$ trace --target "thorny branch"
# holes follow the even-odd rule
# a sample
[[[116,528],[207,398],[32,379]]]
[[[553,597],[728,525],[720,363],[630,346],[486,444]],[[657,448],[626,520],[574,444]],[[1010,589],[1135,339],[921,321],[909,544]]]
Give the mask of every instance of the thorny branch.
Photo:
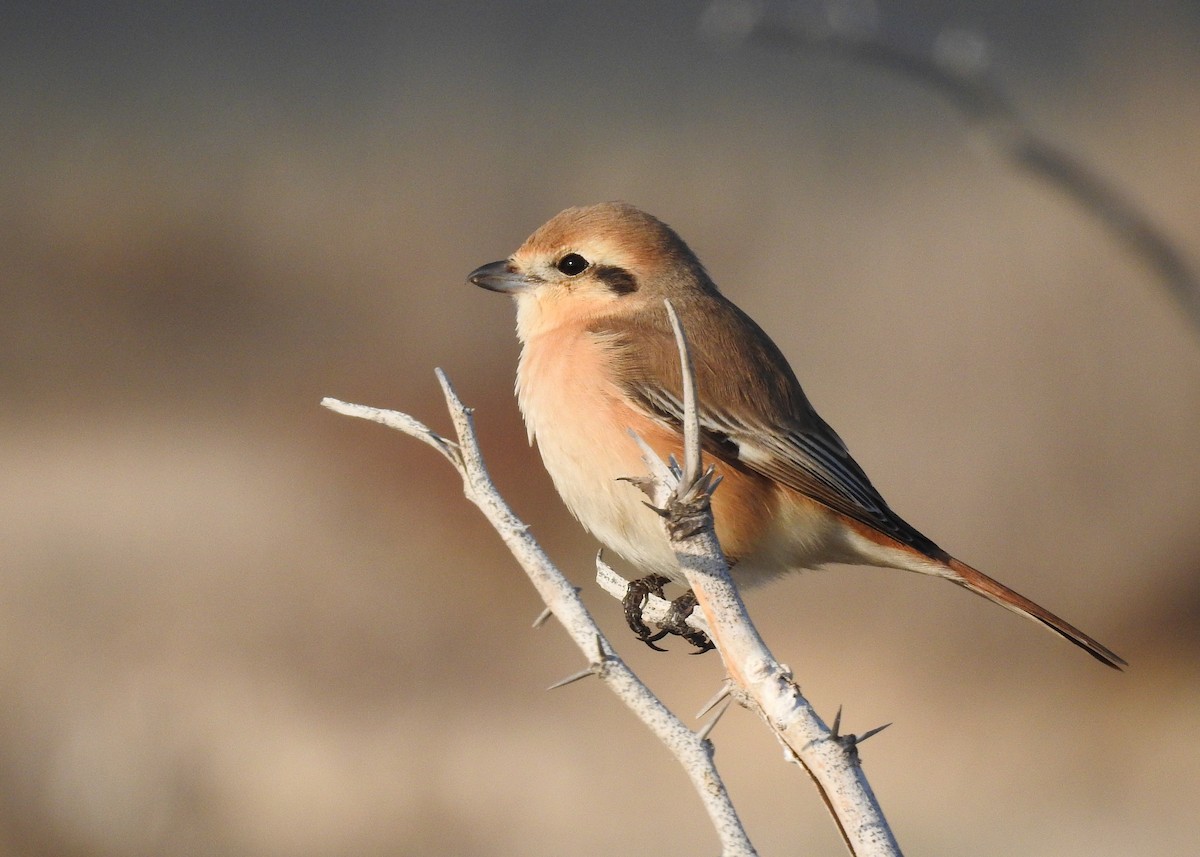
[[[667,307],[677,337],[684,380],[685,416],[685,464],[664,463],[642,442],[643,451],[652,476],[648,489],[655,503],[667,512],[664,525],[687,579],[696,594],[701,615],[690,621],[710,635],[722,658],[730,681],[705,708],[706,712],[732,692],[741,704],[757,712],[782,744],[788,757],[801,765],[813,779],[852,854],[863,857],[901,854],[861,768],[856,746],[879,729],[858,736],[838,734],[840,711],[831,732],[803,697],[788,668],[776,662],[757,633],[728,574],[728,566],[714,532],[709,498],[716,485],[711,469],[701,470],[698,414],[694,375],[683,330],[668,300]],[[552,686],[558,687],[595,675],[602,679],[666,745],[685,768],[709,814],[727,857],[755,854],[714,765],[708,733],[720,712],[697,734],[675,717],[625,664],[599,630],[576,591],[552,563],[496,490],[483,463],[470,410],[462,404],[443,372],[437,371],[457,434],[457,442],[446,439],[406,414],[327,399],[321,404],[337,412],[375,421],[410,435],[433,447],[460,472],[466,497],[480,508],[516,557],[552,613],[588,658],[588,666]],[[620,578],[597,557],[598,577],[605,588],[623,594]],[[644,615],[654,621],[656,610],[667,607],[651,601]]]
[[[588,660],[588,666],[553,686],[559,686],[594,675],[600,678],[672,752],[688,774],[717,832],[724,857],[752,857],[755,853],[712,760],[713,748],[707,737],[711,723],[696,734],[659,701],[617,654],[593,620],[573,586],[551,562],[521,520],[516,517],[496,489],[484,464],[474,429],[471,411],[462,404],[443,371],[437,372],[457,434],[457,442],[446,439],[406,414],[324,398],[321,404],[337,413],[371,420],[401,431],[433,447],[454,466],[462,479],[465,496],[478,506],[516,557],[552,614],[557,618]]]
[[[730,577],[728,564],[715,534],[709,499],[714,486],[711,470],[702,471],[695,380],[684,332],[669,300],[665,302],[678,343],[684,382],[684,463],[664,462],[639,438],[652,478],[652,503],[666,511],[664,526],[677,558],[707,623],[707,631],[721,656],[737,700],[759,714],[783,746],[787,757],[797,762],[810,774],[835,820],[852,855],[900,855],[900,851],[860,765],[856,746],[878,729],[859,737],[839,735],[840,711],[833,731],[824,724],[801,693],[788,668],[776,661],[757,632]]]

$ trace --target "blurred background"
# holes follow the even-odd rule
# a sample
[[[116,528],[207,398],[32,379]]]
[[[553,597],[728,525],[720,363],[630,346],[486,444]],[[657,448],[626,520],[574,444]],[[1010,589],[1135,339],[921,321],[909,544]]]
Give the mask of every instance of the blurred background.
[[[0,396],[0,486],[0,853],[7,855],[510,855],[716,853],[716,839],[676,763],[598,682],[542,690],[584,664],[558,627],[529,628],[542,606],[445,462],[415,440],[320,409],[322,395],[396,408],[450,431],[432,369],[443,366],[475,413],[496,482],[582,593],[631,665],[688,721],[721,681],[718,658],[649,652],[622,629],[619,606],[591,583],[595,544],[564,512],[526,439],[511,392],[517,351],[509,302],[464,283],[474,266],[506,256],[539,224],[567,205],[622,198],[655,213],[682,233],[728,295],[759,319],[791,359],[812,398],[896,509],[949,550],[1066,617],[1131,661],[1120,675],[1025,621],[939,581],[862,568],[795,576],[748,598],[765,637],[827,720],[841,704],[849,731],[895,723],[862,749],[867,772],[905,850],[926,855],[1194,854],[1200,793],[1200,338],[1151,272],[1073,203],[976,145],[960,114],[912,82],[833,56],[725,48],[696,38],[703,2],[323,3],[39,4],[9,1],[0,10]],[[945,2],[839,5],[918,53],[961,27],[985,38],[993,76],[1031,125],[1116,183],[1200,265],[1200,7],[1195,3]],[[761,854],[843,853],[818,796],[749,713],[732,711],[715,732],[718,764]]]

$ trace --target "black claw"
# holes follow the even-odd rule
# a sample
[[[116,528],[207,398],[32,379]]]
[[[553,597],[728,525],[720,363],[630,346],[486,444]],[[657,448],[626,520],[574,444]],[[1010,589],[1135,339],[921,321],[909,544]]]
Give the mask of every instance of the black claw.
[[[653,593],[659,597],[663,597],[663,586],[670,581],[662,575],[652,575],[630,582],[622,602],[627,624],[639,640],[645,643],[652,649],[662,652],[667,651],[654,643],[667,635],[666,630],[654,634],[642,618],[642,610],[649,594]]]
[[[654,644],[669,634],[682,637],[697,649],[689,654],[702,654],[716,647],[706,634],[691,627],[686,621],[698,603],[695,594],[690,590],[673,601],[666,617],[659,625],[660,630],[654,633],[645,622],[641,612],[650,593],[664,598],[663,587],[670,580],[662,575],[651,575],[631,582],[622,601],[624,608],[626,622],[637,638],[656,651],[667,651]]]

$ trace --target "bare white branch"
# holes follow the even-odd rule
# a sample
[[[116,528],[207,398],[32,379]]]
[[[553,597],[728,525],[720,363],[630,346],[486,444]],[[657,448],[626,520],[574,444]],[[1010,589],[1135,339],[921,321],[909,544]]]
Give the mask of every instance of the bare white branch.
[[[759,713],[792,758],[809,772],[825,800],[855,857],[901,854],[859,764],[856,745],[862,739],[830,731],[801,694],[788,669],[776,661],[760,638],[728,573],[728,565],[714,531],[709,500],[712,488],[708,474],[700,472],[699,424],[694,377],[684,332],[668,302],[685,372],[685,461],[682,468],[662,461],[638,438],[652,476],[652,501],[669,512],[664,522],[681,567],[697,597],[700,610],[687,621],[710,636],[719,650],[736,700]],[[337,412],[378,422],[413,436],[438,450],[460,473],[466,497],[479,507],[521,564],[547,606],[588,659],[588,667],[558,683],[556,687],[596,675],[618,695],[675,755],[690,777],[718,833],[724,855],[753,855],[754,851],[713,764],[707,729],[699,735],[675,718],[622,661],[595,624],[574,587],[558,571],[499,494],[487,473],[475,434],[471,411],[462,404],[446,376],[437,370],[459,441],[450,441],[406,414],[326,399],[321,404]],[[598,582],[616,597],[623,597],[628,583],[597,557]],[[650,594],[643,615],[652,622],[665,618],[669,603]]]
[[[708,491],[703,490],[704,475],[691,483],[684,482],[681,470],[666,466],[644,445],[649,470],[656,475],[651,501],[668,512],[664,525],[681,567],[694,593],[740,702],[759,713],[792,758],[809,772],[829,807],[852,853],[858,857],[900,854],[900,850],[860,766],[854,737],[833,735],[801,693],[789,670],[775,659],[758,634],[729,575],[729,567],[714,531]],[[685,426],[699,423],[693,384],[685,383]],[[691,433],[684,455],[686,461],[699,459],[698,433]],[[672,313],[681,352],[686,351],[686,341]],[[686,374],[691,368],[690,359],[680,362]],[[698,474],[699,466],[687,469]]]
[[[444,373],[437,371],[459,442],[449,441],[407,414],[343,402],[327,397],[321,404],[339,413],[374,421],[406,433],[437,449],[460,472],[466,497],[478,506],[515,556],[551,612],[556,617],[588,660],[588,667],[563,682],[568,683],[594,674],[601,679],[673,753],[691,780],[717,832],[724,857],[752,857],[755,853],[712,760],[712,746],[705,737],[692,731],[658,700],[616,653],[593,620],[573,586],[553,564],[499,494],[489,476],[477,442],[470,410],[463,405]]]
[[[440,452],[461,473],[463,469],[462,462],[457,445],[434,432],[423,424],[406,414],[374,407],[349,403],[327,396],[321,400],[322,406],[341,414],[376,422],[405,433],[420,440]]]
[[[682,480],[683,485],[691,486],[697,484],[701,471],[700,427],[697,407],[693,407],[685,410],[683,423],[685,447]],[[695,375],[685,331],[670,300],[664,302],[677,341],[680,360],[684,402],[693,402],[697,401]]]

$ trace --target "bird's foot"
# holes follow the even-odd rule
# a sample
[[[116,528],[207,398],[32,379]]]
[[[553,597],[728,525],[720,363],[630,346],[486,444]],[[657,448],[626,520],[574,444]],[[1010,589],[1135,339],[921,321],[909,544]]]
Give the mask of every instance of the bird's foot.
[[[623,601],[626,622],[637,638],[656,651],[667,651],[654,644],[665,636],[668,631],[652,632],[643,619],[642,612],[649,594],[653,593],[660,598],[664,597],[663,586],[670,581],[664,576],[655,574],[629,582]]]
[[[659,632],[652,632],[643,619],[642,611],[649,593],[664,598],[663,587],[670,580],[660,574],[650,576],[630,582],[623,600],[626,621],[637,638],[656,651],[667,651],[655,644],[669,634],[683,637],[698,649],[692,654],[700,654],[715,648],[706,634],[691,627],[686,621],[698,603],[695,594],[690,590],[672,601],[669,611],[663,622],[659,623]]]
[[[687,592],[672,601],[670,609],[664,621],[658,625],[662,632],[680,636],[696,647],[696,651],[690,654],[701,654],[716,648],[707,634],[692,627],[686,621],[697,605],[697,597],[691,589]]]

